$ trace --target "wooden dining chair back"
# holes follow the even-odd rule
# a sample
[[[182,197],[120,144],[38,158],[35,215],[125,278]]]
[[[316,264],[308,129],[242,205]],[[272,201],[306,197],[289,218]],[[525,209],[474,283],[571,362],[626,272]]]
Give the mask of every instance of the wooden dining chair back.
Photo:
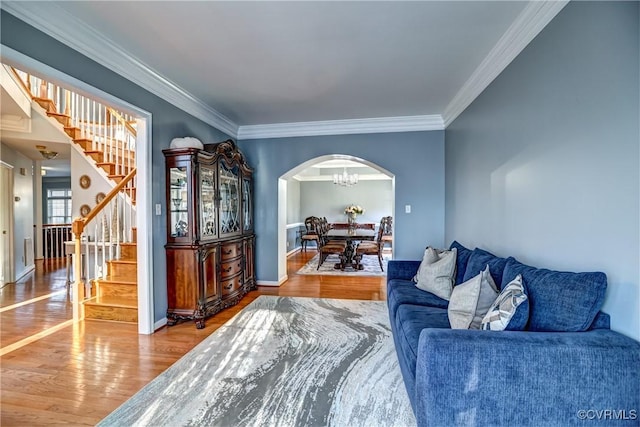
[[[382,260],[382,251],[383,245],[382,237],[384,232],[384,228],[381,223],[381,225],[379,228],[374,241],[362,241],[356,246],[354,259],[355,259],[358,269],[362,269],[361,261],[364,255],[376,255],[378,259],[381,270],[384,271]]]
[[[319,241],[320,237],[320,218],[313,216],[309,217],[305,218],[304,224],[305,226],[305,231],[301,238],[301,242],[302,250],[306,252],[306,248],[309,241],[314,241],[318,250],[320,243]]]
[[[392,248],[393,235],[392,231],[392,227],[393,217],[391,216],[386,216],[381,219],[380,227],[383,229],[382,238],[381,236],[382,243],[382,247],[384,250],[384,246],[388,244]]]
[[[330,254],[337,254],[339,258],[339,265],[341,270],[345,270],[346,258],[346,254],[347,242],[342,240],[330,240],[327,235],[329,228],[326,219],[320,221],[319,252],[319,257],[317,271]]]

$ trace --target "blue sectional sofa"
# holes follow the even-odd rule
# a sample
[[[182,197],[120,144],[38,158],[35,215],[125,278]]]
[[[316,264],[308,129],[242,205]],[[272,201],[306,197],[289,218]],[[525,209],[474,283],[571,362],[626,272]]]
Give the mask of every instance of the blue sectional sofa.
[[[389,261],[387,276],[387,300],[394,341],[405,385],[419,426],[443,426],[458,425],[495,426],[640,425],[640,343],[610,329],[608,315],[600,311],[606,287],[606,276],[602,273],[568,273],[535,268],[523,264],[512,258],[501,258],[481,249],[470,250],[454,241],[457,252],[455,285],[459,285],[488,265],[496,285],[504,286],[518,274],[522,275],[529,300],[529,320],[524,331],[451,330],[448,317],[448,301],[416,287],[413,280],[421,261]]]

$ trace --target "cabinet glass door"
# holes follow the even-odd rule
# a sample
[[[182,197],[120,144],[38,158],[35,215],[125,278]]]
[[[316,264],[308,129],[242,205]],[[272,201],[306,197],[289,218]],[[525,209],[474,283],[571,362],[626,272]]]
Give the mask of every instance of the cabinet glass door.
[[[251,180],[243,177],[242,184],[242,199],[243,221],[243,232],[245,232],[253,230],[253,212],[251,188]]]
[[[224,161],[220,161],[219,166],[219,180],[220,202],[219,208],[220,232],[220,236],[235,234],[240,231],[240,213],[239,211],[240,201],[238,171],[237,165],[231,168],[227,167]]]
[[[168,209],[169,209],[169,233],[173,238],[187,237],[189,230],[188,200],[187,177],[187,167],[172,167],[169,174],[170,178],[170,197]]]
[[[203,166],[200,169],[199,195],[200,205],[200,235],[201,239],[206,239],[215,238],[217,235],[217,230],[215,208],[215,169]]]

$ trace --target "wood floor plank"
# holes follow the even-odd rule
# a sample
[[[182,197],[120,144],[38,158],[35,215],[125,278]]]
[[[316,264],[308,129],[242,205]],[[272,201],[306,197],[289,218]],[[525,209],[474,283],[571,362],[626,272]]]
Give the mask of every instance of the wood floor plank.
[[[281,287],[261,287],[245,296],[237,306],[229,308],[206,320],[205,329],[197,329],[193,322],[183,322],[171,327],[164,327],[149,336],[137,334],[137,325],[87,320],[60,330],[46,337],[6,354],[0,358],[0,426],[43,426],[55,424],[94,425],[165,370],[260,295],[270,295],[371,300],[384,300],[386,296],[385,278],[377,276],[328,276],[296,275],[297,271],[317,253],[313,249],[303,253],[296,253],[288,259],[288,279]],[[2,344],[25,338],[24,334],[39,331],[67,317],[71,306],[60,300],[49,303],[45,300],[21,311],[8,310],[1,315],[0,332]],[[39,262],[34,274],[22,283],[15,284],[13,289],[4,288],[0,300],[0,306],[4,307],[64,288],[66,277],[65,262]]]

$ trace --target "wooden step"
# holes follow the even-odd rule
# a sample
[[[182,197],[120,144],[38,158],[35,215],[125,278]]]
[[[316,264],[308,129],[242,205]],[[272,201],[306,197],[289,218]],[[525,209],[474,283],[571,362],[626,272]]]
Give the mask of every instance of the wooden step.
[[[137,303],[137,281],[113,280],[99,279],[94,282],[95,289],[97,289],[96,296],[101,297],[114,297],[130,299]],[[131,278],[128,280],[135,279],[136,278]]]
[[[74,140],[76,139],[80,139],[83,135],[82,136],[82,131],[81,129],[76,127],[71,126],[69,127],[65,127],[64,129],[67,134],[70,137]]]
[[[108,175],[112,175],[116,173],[116,165],[115,163],[107,162],[98,162],[97,161],[96,166],[102,168]]]
[[[98,162],[102,162],[103,160],[104,155],[101,151],[93,150],[86,150],[85,149],[84,154],[91,158],[95,161]]]
[[[87,138],[77,138],[79,139],[74,139],[74,142],[80,146],[83,150],[84,151],[91,150],[92,148],[92,140]]]
[[[34,97],[33,100],[36,102],[44,109],[48,112],[52,112],[55,113],[56,109],[54,101],[49,99],[45,98]]]
[[[117,183],[119,183],[124,179],[125,175],[119,175],[121,174],[115,175],[115,174],[113,175],[108,175],[108,178],[111,179]]]
[[[137,244],[134,242],[130,243],[121,243],[120,246],[121,253],[120,254],[120,259],[123,260],[137,260]]]
[[[109,159],[108,154],[105,156],[104,152],[100,150],[95,150],[91,149],[91,144],[89,143],[87,149],[84,149],[84,154],[90,157],[97,162],[103,162],[104,158]],[[116,160],[121,164],[126,164],[130,163],[135,168],[135,156],[131,156],[129,162],[129,158],[114,154],[111,156],[111,160],[114,164]]]
[[[103,297],[98,296],[90,299],[84,302],[85,319],[105,320],[136,323],[138,319],[137,302],[129,298],[123,298],[107,296]]]
[[[110,280],[131,280],[131,278],[137,278],[137,261],[133,260],[112,260],[107,262],[107,272],[108,270],[107,278]]]
[[[70,116],[64,114],[53,112],[47,112],[47,116],[55,119],[61,124],[65,127],[69,127],[71,123],[71,119]]]

